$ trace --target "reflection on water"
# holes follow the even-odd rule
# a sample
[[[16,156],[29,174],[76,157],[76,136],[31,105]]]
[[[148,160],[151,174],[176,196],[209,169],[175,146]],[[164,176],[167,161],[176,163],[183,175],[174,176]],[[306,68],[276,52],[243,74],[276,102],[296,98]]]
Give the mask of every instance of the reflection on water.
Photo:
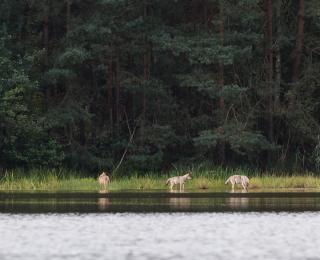
[[[296,192],[286,193],[268,192],[260,193],[242,190],[237,190],[230,192],[205,192],[191,193],[186,191],[174,190],[170,191],[142,192],[133,191],[129,192],[114,192],[107,190],[102,190],[95,193],[73,192],[75,193],[48,193],[42,192],[38,193],[20,192],[4,192],[0,193],[0,212],[20,213],[73,212],[201,212],[258,211],[320,211],[320,193],[312,192]]]
[[[231,209],[235,210],[240,209],[244,210],[249,208],[249,197],[231,197],[227,199],[227,204],[229,205]],[[249,191],[245,189],[239,190],[232,189],[230,193],[248,193]]]
[[[173,197],[169,198],[169,204],[171,209],[176,210],[186,210],[188,211],[190,209],[191,199],[187,197]],[[168,192],[173,193],[185,193],[185,191],[183,190],[171,190]]]
[[[109,203],[109,199],[107,198],[101,197],[103,198],[100,198],[98,199],[99,203],[99,209],[102,211],[106,211]],[[101,194],[105,194],[110,192],[107,190],[100,190],[99,193]]]

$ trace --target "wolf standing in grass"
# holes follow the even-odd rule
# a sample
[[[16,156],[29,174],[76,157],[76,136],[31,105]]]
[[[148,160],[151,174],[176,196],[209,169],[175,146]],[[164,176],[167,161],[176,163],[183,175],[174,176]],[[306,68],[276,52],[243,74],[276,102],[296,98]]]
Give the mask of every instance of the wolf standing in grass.
[[[178,184],[180,184],[180,190],[184,189],[184,184],[186,181],[191,179],[190,173],[188,173],[182,176],[177,176],[170,178],[166,181],[166,187],[170,181],[170,189],[172,189],[173,185]]]
[[[107,186],[110,184],[110,180],[109,175],[108,177],[104,171],[99,177],[99,180],[100,186],[103,185],[106,187]]]
[[[248,177],[247,177],[243,175],[234,175],[230,177],[226,180],[225,185],[226,185],[230,182],[232,185],[232,190],[234,190],[235,183],[236,184],[242,184],[243,188],[247,190],[248,190],[250,182]]]

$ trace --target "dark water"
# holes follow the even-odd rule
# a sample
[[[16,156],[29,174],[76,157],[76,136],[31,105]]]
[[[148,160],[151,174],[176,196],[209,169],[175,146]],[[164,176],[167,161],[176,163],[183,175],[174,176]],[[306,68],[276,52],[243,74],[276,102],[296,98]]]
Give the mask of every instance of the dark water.
[[[107,192],[103,191],[94,193],[74,192],[70,193],[26,192],[0,192],[0,232],[1,236],[0,260],[23,259],[37,260],[48,259],[93,259],[97,260],[104,259],[148,259],[152,260],[169,259],[320,259],[320,193],[311,191],[289,192],[255,192],[243,193],[239,190],[236,194],[222,191],[171,193],[166,191],[148,192],[129,191],[123,192]]]
[[[116,192],[100,191],[95,193],[91,192],[71,192],[67,193],[59,192],[0,192],[0,212],[13,213],[45,213],[49,212],[62,213],[72,212],[87,213],[110,212],[108,213],[125,212],[231,212],[237,211],[244,212],[258,211],[267,212],[281,212],[286,211],[291,212],[316,211],[320,211],[320,192],[309,191],[291,192],[246,192],[239,190],[233,193],[217,191],[206,192],[154,191],[146,192],[132,191]]]

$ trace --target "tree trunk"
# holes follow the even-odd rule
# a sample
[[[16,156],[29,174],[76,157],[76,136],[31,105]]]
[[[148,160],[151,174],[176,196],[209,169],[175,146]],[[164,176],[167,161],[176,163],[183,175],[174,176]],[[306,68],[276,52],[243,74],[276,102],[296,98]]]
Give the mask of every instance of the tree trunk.
[[[298,27],[297,31],[296,42],[295,56],[294,58],[292,72],[292,83],[296,83],[298,81],[300,72],[299,73],[299,68],[301,64],[301,56],[303,48],[304,25],[305,14],[304,5],[304,0],[299,0],[298,21],[297,27]],[[286,124],[285,137],[285,145],[283,149],[283,160],[284,160],[288,152],[290,144],[291,128],[290,124]],[[293,86],[292,95],[288,108],[288,112],[286,113],[290,113],[295,110],[297,95],[296,90],[296,86]],[[290,114],[288,114],[288,117],[290,117]]]
[[[273,45],[273,5],[272,0],[268,0],[267,6],[268,20],[268,53],[267,58],[268,56],[267,65],[267,74],[266,72],[267,77],[268,93],[269,91],[268,98],[268,141],[271,143],[275,142],[274,141],[274,134],[273,130],[274,126],[273,119],[273,108],[274,104],[273,101],[273,49],[272,51]],[[271,161],[274,160],[274,151],[269,151],[269,158]]]
[[[185,23],[188,24],[190,21],[190,13],[189,0],[186,0],[186,4],[185,7],[186,5],[185,12],[185,16],[184,14],[185,19]]]
[[[199,0],[193,0],[194,14],[194,20],[196,25],[198,25],[200,23],[200,19],[199,6]]]
[[[43,55],[43,70],[45,74],[49,69],[49,20],[47,11],[44,11],[44,16],[43,37],[44,52]],[[44,86],[44,92],[45,106],[47,110],[49,109],[50,105],[50,100],[52,93],[52,88],[50,84],[48,84]]]
[[[127,92],[126,107],[126,120],[128,120],[128,124],[130,125],[130,121],[131,123],[133,117],[132,112],[133,96],[130,90]],[[132,56],[128,51],[127,55],[128,59],[128,63],[127,67],[130,72],[132,72],[133,68],[133,58]]]
[[[120,93],[121,95],[120,88],[120,58],[119,47],[117,47],[116,52],[116,108],[116,124],[118,128],[120,124]]]
[[[94,143],[96,139],[97,125],[98,127],[98,120],[97,103],[98,89],[96,76],[95,69],[95,65],[93,62],[92,67],[92,74],[93,82],[92,80],[93,95],[92,99],[89,102],[88,107],[90,104],[91,109],[91,113],[94,115],[91,120],[91,127],[90,125],[91,133],[91,137]]]
[[[67,20],[66,31],[68,35],[70,32],[70,4],[69,0],[67,2]]]
[[[86,142],[86,136],[85,131],[86,127],[85,129],[85,124],[84,120],[80,119],[79,124],[79,136],[80,142],[82,146],[85,146]]]
[[[280,45],[282,41],[282,35],[281,14],[281,1],[277,0],[276,9],[277,29],[277,46],[275,56],[275,72],[276,70],[275,82],[274,109],[279,113],[281,109],[280,104],[280,100],[281,80],[281,47]]]
[[[73,156],[75,151],[74,134],[74,125],[73,127],[74,122],[69,122],[67,127],[68,129],[70,144],[70,151],[72,158]],[[66,12],[66,34],[68,35],[70,32],[70,8],[71,8],[69,0],[67,1]],[[68,91],[67,95],[70,97],[68,97],[71,101],[73,98],[73,90],[68,81],[67,83],[68,87]]]
[[[107,91],[108,95],[108,106],[109,116],[110,132],[110,136],[113,137],[113,124],[114,126],[113,119],[113,97],[112,93],[113,79],[113,72],[112,61],[112,57],[111,55],[111,60],[109,64],[109,67],[107,73],[108,74],[109,86]]]
[[[220,15],[219,32],[221,39],[220,38],[220,43],[221,49],[223,48],[224,44],[223,36],[224,32],[224,20],[223,22],[224,16],[224,11],[222,5],[220,7]],[[225,164],[225,147],[226,145],[224,141],[220,141],[218,145],[219,149],[220,157],[220,164],[223,165]],[[221,61],[219,65],[220,85],[221,90],[224,86],[224,63]],[[220,97],[219,102],[219,104],[221,112],[221,123],[222,125],[224,121],[225,99],[224,97]],[[220,55],[223,55],[223,53],[221,50]]]
[[[299,76],[299,69],[301,62],[301,57],[303,46],[304,25],[305,21],[305,15],[304,4],[304,0],[299,0],[298,22],[298,27],[296,43],[296,47],[295,56],[293,64],[292,77],[292,81],[295,82],[298,80]]]
[[[140,130],[141,136],[141,145],[144,145],[144,133],[145,129],[146,111],[146,90],[147,70],[147,57],[146,42],[146,38],[144,34],[143,41],[144,50],[143,57],[143,81],[142,85],[143,89],[142,98],[142,109],[141,126]],[[144,21],[146,24],[147,6],[147,2],[148,1],[144,0]]]

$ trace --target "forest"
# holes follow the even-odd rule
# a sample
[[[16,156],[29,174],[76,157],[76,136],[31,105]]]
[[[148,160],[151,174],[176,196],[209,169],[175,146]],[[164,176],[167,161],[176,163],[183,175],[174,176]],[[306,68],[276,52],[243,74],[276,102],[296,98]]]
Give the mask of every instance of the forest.
[[[119,166],[121,171],[128,173],[132,171],[165,173],[177,164],[188,167],[207,162],[224,167],[253,167],[264,173],[281,169],[289,173],[318,172],[320,165],[320,32],[320,0],[167,0],[1,0],[0,8],[0,171],[17,168],[52,168],[85,169],[89,171],[111,170]]]

